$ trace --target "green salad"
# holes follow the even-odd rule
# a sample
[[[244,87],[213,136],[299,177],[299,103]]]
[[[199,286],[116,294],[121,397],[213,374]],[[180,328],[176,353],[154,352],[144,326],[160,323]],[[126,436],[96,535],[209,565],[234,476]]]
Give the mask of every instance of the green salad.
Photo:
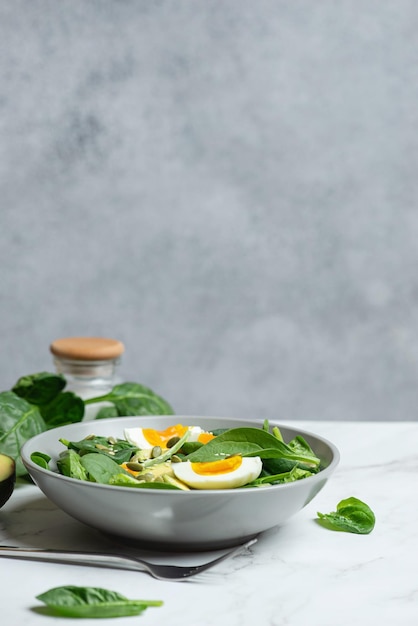
[[[208,433],[197,426],[187,426],[175,424],[163,431],[147,428],[125,428],[123,438],[105,437],[92,434],[79,441],[60,440],[64,448],[56,461],[57,470],[60,474],[76,479],[103,484],[133,488],[193,490],[259,487],[297,481],[314,475],[321,470],[321,461],[303,437],[299,435],[285,443],[278,427],[271,428],[267,420],[259,427],[241,427],[229,429],[219,429]],[[51,469],[51,458],[43,452],[34,452],[31,456],[32,461],[46,469]]]

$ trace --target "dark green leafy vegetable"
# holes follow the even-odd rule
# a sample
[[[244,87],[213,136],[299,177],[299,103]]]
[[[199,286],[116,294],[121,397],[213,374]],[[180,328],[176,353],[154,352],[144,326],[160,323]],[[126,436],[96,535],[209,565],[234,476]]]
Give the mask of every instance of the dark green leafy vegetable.
[[[243,456],[257,456],[270,459],[279,458],[303,464],[313,470],[319,469],[320,460],[313,452],[307,443],[300,436],[297,442],[293,441],[286,444],[262,428],[235,428],[222,433],[194,452],[187,456],[187,460],[194,462],[208,462],[232,455],[239,454]]]
[[[1,416],[0,425],[0,452],[13,458],[16,463],[16,475],[21,476],[27,473],[25,468],[20,458],[20,450],[22,445],[30,438],[46,430],[46,425],[39,411],[38,407],[29,403],[11,391],[7,391],[0,393],[0,412]]]
[[[84,418],[85,405],[105,400],[110,402],[113,406],[100,408],[97,419],[114,416],[157,414],[173,414],[173,409],[166,401],[149,388],[137,383],[127,383],[115,386],[109,394],[84,401],[73,392],[65,391],[66,379],[60,374],[41,372],[19,378],[12,390],[0,393],[0,452],[12,457],[16,463],[16,472],[18,476],[26,476],[27,472],[20,458],[20,449],[27,440],[44,431],[61,425],[79,422]]]
[[[268,473],[272,475],[277,474],[283,474],[291,471],[294,467],[298,465],[295,461],[283,458],[270,458],[266,459],[263,459],[263,467]]]
[[[112,391],[107,394],[98,397],[85,400],[85,405],[100,402],[109,402],[113,404],[117,411],[117,416],[144,415],[158,415],[173,414],[174,412],[168,402],[144,385],[137,383],[129,382],[114,386]]]
[[[180,451],[181,453],[182,454],[186,456],[190,455],[197,450],[206,444],[204,444],[198,441],[194,442],[190,442],[186,441],[182,446]]]
[[[62,453],[57,461],[57,467],[60,473],[66,476],[82,480],[88,480],[88,475],[86,470],[81,463],[81,457],[73,450],[67,450]],[[34,460],[32,455],[31,457],[33,461]]]
[[[272,484],[293,482],[313,475],[313,473],[309,471],[300,468],[295,465],[290,471],[271,475],[265,474],[247,485],[247,487],[251,487],[263,485],[268,484]]]
[[[95,419],[105,419],[114,417],[118,417],[119,415],[116,407],[114,405],[112,406],[105,406],[100,408],[96,414]]]
[[[51,374],[47,372],[43,372],[25,376],[19,378],[12,391],[28,402],[37,406],[45,405],[51,402],[64,388],[66,384],[65,378],[59,374]]]
[[[83,419],[85,411],[84,401],[73,392],[67,391],[61,393],[52,401],[48,404],[40,407],[42,415],[49,428],[53,428],[57,426],[79,422]]]
[[[139,615],[148,607],[160,607],[164,603],[159,600],[131,600],[117,592],[96,587],[61,586],[53,588],[37,596],[37,599],[46,604],[51,614],[68,617],[83,618],[106,618]]]
[[[79,457],[81,464],[86,471],[91,481],[104,484],[108,484],[111,477],[118,474],[128,473],[107,455],[94,453],[90,453]]]
[[[318,523],[327,528],[332,530],[349,532],[359,534],[369,534],[373,529],[375,525],[375,515],[368,505],[355,497],[351,497],[340,501],[337,505],[336,511],[326,514],[318,512]]]
[[[84,415],[84,401],[72,392],[63,391],[66,384],[65,378],[59,374],[52,374],[45,372],[40,373],[21,377],[17,382],[13,388],[13,392],[31,404],[37,406],[46,424],[48,429],[57,426],[81,421]]]
[[[109,442],[108,438],[99,436],[94,436],[75,442],[71,442],[63,439],[59,440],[70,449],[76,450],[81,455],[88,453],[100,453],[111,457],[116,462],[120,464],[128,461],[137,448],[125,440],[118,440],[112,443]]]
[[[195,442],[188,444],[189,430],[170,447],[161,451],[156,457],[148,456],[135,446],[124,440],[107,437],[90,435],[81,441],[74,442],[63,439],[59,440],[79,459],[79,463],[86,471],[86,477],[78,476],[77,463],[74,459],[74,470],[71,465],[72,455],[68,458],[62,453],[58,466],[60,472],[72,477],[100,483],[137,488],[162,489],[184,489],[181,482],[169,479],[169,464],[172,457],[176,456],[176,461],[211,462],[233,455],[248,456],[259,456],[262,460],[263,468],[259,477],[245,487],[256,487],[264,485],[291,482],[312,476],[320,470],[320,460],[314,453],[306,441],[300,436],[292,440],[288,444],[284,442],[277,426],[271,435],[265,423],[262,428],[218,429],[216,437],[205,444]],[[128,462],[126,468],[138,472],[134,476],[120,466]],[[143,475],[153,475],[153,469],[156,469],[153,480],[145,479]],[[168,468],[161,470],[163,465],[168,463]]]
[[[45,469],[49,469],[49,462],[51,461],[51,457],[47,454],[40,452],[37,451],[31,454],[31,460],[39,466]]]

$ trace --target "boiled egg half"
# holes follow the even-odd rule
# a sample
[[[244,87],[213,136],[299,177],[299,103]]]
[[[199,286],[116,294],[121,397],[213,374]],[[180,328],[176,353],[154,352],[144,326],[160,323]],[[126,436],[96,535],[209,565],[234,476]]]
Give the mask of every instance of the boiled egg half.
[[[163,450],[167,449],[167,442],[176,437],[182,438],[188,429],[189,432],[188,442],[199,442],[204,444],[214,438],[213,434],[205,431],[199,427],[195,426],[191,427],[177,424],[160,431],[150,428],[128,428],[124,430],[124,434],[125,438],[128,442],[142,450],[150,450],[158,445]]]
[[[243,457],[236,455],[224,459],[211,462],[195,462],[185,461],[172,464],[172,469],[176,478],[192,488],[201,490],[210,489],[225,489],[241,487],[256,479],[260,475],[262,468],[262,460],[258,457]]]

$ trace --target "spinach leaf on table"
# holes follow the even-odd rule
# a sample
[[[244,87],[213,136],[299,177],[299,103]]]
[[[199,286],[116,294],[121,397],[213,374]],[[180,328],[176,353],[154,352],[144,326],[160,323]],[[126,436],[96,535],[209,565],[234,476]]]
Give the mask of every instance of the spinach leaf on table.
[[[45,405],[52,401],[66,386],[66,380],[61,374],[53,374],[46,372],[40,372],[40,373],[24,376],[18,379],[12,390],[15,393],[30,403],[39,406]]]
[[[318,523],[327,528],[332,530],[348,532],[359,534],[369,534],[373,529],[375,525],[375,515],[368,505],[355,497],[351,497],[340,501],[337,505],[336,511],[326,514],[318,512]]]
[[[40,372],[19,378],[11,391],[0,392],[0,452],[12,457],[15,461],[17,477],[28,474],[20,458],[20,447],[29,439],[35,435],[57,426],[79,422],[84,418],[85,405],[106,400],[110,402],[112,406],[102,408],[98,414],[97,418],[132,415],[159,414],[173,414],[173,409],[164,399],[149,388],[137,383],[126,383],[115,386],[109,394],[85,401],[73,392],[65,390],[66,382],[64,375],[46,372]],[[125,454],[121,450],[117,460],[123,463]]]
[[[109,402],[113,404],[117,412],[118,416],[145,415],[166,415],[175,414],[169,403],[148,387],[138,383],[128,382],[114,386],[110,392],[104,395],[85,400],[86,405],[93,404],[99,402]],[[107,411],[104,415],[108,416]]]
[[[37,406],[43,418],[48,429],[61,425],[78,422],[82,420],[85,412],[84,403],[82,399],[74,393],[69,391],[63,391],[66,384],[65,378],[59,374],[51,374],[47,372],[40,372],[40,373],[24,376],[19,379],[13,388],[13,392],[31,404]]]
[[[148,607],[160,607],[164,603],[159,600],[130,600],[118,592],[96,587],[62,586],[53,588],[35,597],[45,604],[51,614],[65,617],[86,618],[106,618],[139,615]]]
[[[114,405],[110,406],[105,406],[100,408],[97,412],[94,418],[96,420],[102,419],[106,419],[119,416],[117,409]]]
[[[16,476],[24,476],[27,472],[20,458],[20,450],[22,445],[30,438],[46,430],[46,424],[37,406],[31,404],[11,391],[0,392],[0,453],[6,454],[14,459],[16,463]]]

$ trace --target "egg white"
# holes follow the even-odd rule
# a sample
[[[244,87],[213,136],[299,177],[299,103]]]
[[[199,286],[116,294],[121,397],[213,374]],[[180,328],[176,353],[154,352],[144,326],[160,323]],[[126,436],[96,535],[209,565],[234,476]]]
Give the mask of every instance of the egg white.
[[[186,461],[178,463],[173,463],[172,467],[175,477],[190,487],[201,490],[238,488],[245,485],[256,479],[260,475],[262,468],[262,462],[260,457],[244,457],[241,464],[237,469],[223,473],[218,473],[211,475],[202,475],[195,472],[190,461]]]
[[[133,445],[137,446],[140,450],[151,450],[154,446],[149,442],[147,440],[143,434],[143,429],[139,427],[134,428],[128,428],[124,429],[124,436],[127,441]],[[202,434],[208,432],[197,426],[193,426],[189,428],[189,435],[187,441],[192,442],[198,441],[198,437]]]
[[[154,447],[145,439],[142,428],[126,428],[124,431],[124,437],[128,442],[142,450],[150,450]]]

